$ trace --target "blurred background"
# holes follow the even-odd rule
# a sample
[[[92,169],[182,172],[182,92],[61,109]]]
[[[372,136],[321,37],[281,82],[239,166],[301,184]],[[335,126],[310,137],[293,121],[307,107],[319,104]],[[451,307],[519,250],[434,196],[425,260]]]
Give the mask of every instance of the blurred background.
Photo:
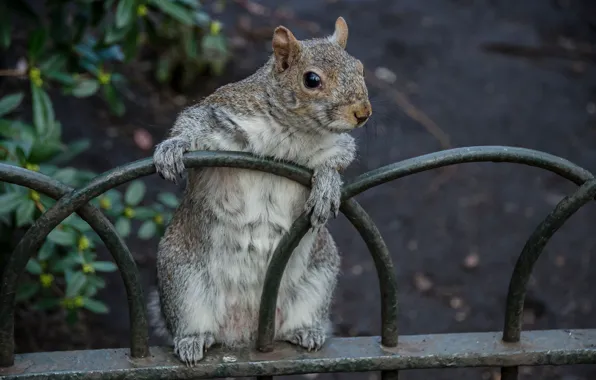
[[[535,149],[558,155],[592,171],[596,169],[596,2],[588,0],[243,0],[211,1],[175,0],[38,1],[12,0],[0,3],[0,155],[2,161],[39,171],[72,186],[81,186],[96,174],[151,155],[153,146],[164,138],[178,112],[222,85],[246,77],[263,64],[270,52],[272,30],[283,23],[300,39],[332,34],[335,18],[344,16],[350,29],[347,50],[365,64],[374,114],[365,129],[354,131],[360,147],[359,157],[346,174],[346,178],[407,158],[454,147],[481,145],[508,145]],[[411,176],[370,190],[356,197],[378,225],[392,253],[399,283],[400,335],[502,330],[507,285],[516,259],[529,235],[560,199],[574,190],[575,186],[546,171],[517,165],[484,163],[463,165]],[[103,245],[80,218],[72,216],[51,234],[37,257],[31,260],[19,286],[16,330],[18,352],[128,347],[128,314],[123,284]],[[596,277],[594,273],[596,208],[590,204],[578,212],[549,243],[531,279],[524,315],[524,329],[594,328]],[[182,190],[155,176],[120,187],[93,201],[108,215],[125,238],[138,264],[145,289],[155,283],[155,247]],[[380,331],[380,298],[374,265],[363,243],[348,222],[342,216],[329,224],[343,256],[342,271],[332,313],[337,336],[379,335]],[[39,214],[54,203],[40,193],[2,184],[0,198],[2,253],[4,258]],[[595,366],[521,368],[521,379],[596,379]],[[415,370],[402,373],[402,379],[499,379],[498,370],[482,369]],[[378,373],[311,375],[307,378],[377,379]]]

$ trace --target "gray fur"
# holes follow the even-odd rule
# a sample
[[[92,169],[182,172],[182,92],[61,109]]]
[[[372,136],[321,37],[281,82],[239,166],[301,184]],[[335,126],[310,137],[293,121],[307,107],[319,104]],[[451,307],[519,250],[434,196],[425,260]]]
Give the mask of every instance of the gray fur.
[[[324,343],[330,327],[329,310],[338,275],[340,260],[335,243],[324,225],[329,217],[338,213],[340,202],[341,178],[338,171],[347,167],[354,159],[356,148],[354,140],[347,132],[362,125],[356,121],[358,116],[371,114],[361,63],[344,51],[347,29],[336,32],[337,37],[297,42],[286,28],[277,28],[274,37],[274,53],[265,65],[248,78],[222,87],[197,104],[182,111],[175,121],[170,137],[155,148],[154,159],[157,171],[166,179],[175,182],[184,172],[183,153],[194,150],[220,150],[249,152],[259,156],[285,160],[311,168],[314,173],[311,190],[284,178],[262,172],[229,168],[189,169],[185,193],[159,245],[157,257],[158,289],[152,293],[149,306],[152,324],[158,333],[169,337],[177,356],[188,365],[193,365],[203,358],[203,351],[215,343],[233,347],[255,343],[259,303],[265,274],[270,257],[280,240],[303,210],[310,212],[313,228],[302,240],[290,259],[279,290],[275,338],[317,351]],[[324,85],[318,90],[305,89],[302,79],[305,71],[315,70],[322,76]]]

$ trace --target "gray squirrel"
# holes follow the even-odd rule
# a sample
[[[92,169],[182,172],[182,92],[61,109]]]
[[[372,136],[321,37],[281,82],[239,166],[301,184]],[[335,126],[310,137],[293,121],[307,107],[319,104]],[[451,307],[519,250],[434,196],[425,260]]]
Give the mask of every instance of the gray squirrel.
[[[355,140],[347,132],[364,125],[372,114],[362,63],[345,51],[349,29],[344,19],[339,16],[332,36],[298,41],[290,30],[282,26],[275,28],[272,41],[273,53],[265,64],[252,75],[238,82],[224,85],[198,103],[183,110],[178,116],[168,138],[156,146],[153,158],[158,173],[164,178],[176,183],[184,172],[183,153],[196,150],[241,151],[264,157],[289,161],[313,170],[311,190],[286,178],[253,170],[226,168],[189,169],[185,192],[158,247],[157,258],[157,289],[150,294],[149,310],[151,322],[157,333],[168,338],[178,358],[188,366],[193,366],[203,358],[204,352],[215,343],[230,347],[246,346],[256,341],[260,297],[269,260],[282,237],[302,212],[309,212],[312,227],[294,251],[283,277],[278,296],[275,339],[292,343],[310,350],[320,350],[330,330],[330,305],[339,272],[340,259],[336,245],[325,225],[329,217],[338,215],[342,181],[339,173],[353,161],[356,151]]]

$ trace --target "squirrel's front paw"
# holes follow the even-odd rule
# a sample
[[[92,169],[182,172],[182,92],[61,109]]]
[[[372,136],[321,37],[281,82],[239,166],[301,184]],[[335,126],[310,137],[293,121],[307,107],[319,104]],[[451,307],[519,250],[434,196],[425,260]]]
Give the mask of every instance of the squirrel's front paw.
[[[195,334],[174,339],[174,352],[182,362],[183,362],[188,366],[194,366],[202,359],[206,350],[214,344],[214,338],[212,334]]]
[[[184,173],[185,167],[183,161],[183,154],[190,150],[190,143],[184,140],[177,138],[173,138],[164,141],[157,146],[153,158],[157,173],[164,179],[177,183],[179,177],[180,179]]]
[[[315,229],[325,224],[331,213],[335,218],[339,211],[341,199],[341,189],[342,183],[340,175],[336,170],[329,168],[323,168],[321,169],[315,169],[312,181],[312,187],[310,195],[305,206],[305,211],[311,212],[311,224]]]

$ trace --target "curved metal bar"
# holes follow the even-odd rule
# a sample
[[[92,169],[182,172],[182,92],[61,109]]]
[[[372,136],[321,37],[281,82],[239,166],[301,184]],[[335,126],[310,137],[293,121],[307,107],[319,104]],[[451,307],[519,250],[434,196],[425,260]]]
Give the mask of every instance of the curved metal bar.
[[[341,207],[342,212],[359,232],[366,244],[372,256],[376,267],[382,298],[382,344],[387,347],[395,347],[398,341],[397,284],[393,264],[388,250],[380,233],[372,220],[361,206],[354,200],[350,199],[344,202]],[[273,350],[275,331],[276,308],[279,288],[286,266],[293,252],[310,227],[309,218],[304,214],[295,221],[289,233],[284,236],[273,254],[266,274],[260,303],[257,348],[263,352],[269,352]]]
[[[148,355],[149,349],[145,305],[139,275],[133,258],[128,248],[108,219],[97,209],[90,205],[86,205],[77,212],[96,232],[109,250],[118,266],[126,289],[130,313],[131,341],[131,354],[136,357]],[[18,167],[4,164],[0,164],[0,181],[11,183],[26,187],[55,199],[59,199],[73,190],[73,189],[45,175]],[[1,302],[0,307],[0,366],[9,366],[13,364],[14,344],[13,330],[14,318],[14,300],[13,303]],[[20,272],[13,272],[8,264],[6,268],[7,272],[3,274],[0,288],[4,288],[9,282],[18,280]]]
[[[311,227],[310,220],[304,212],[293,224],[288,233],[284,235],[273,254],[267,269],[260,303],[259,316],[257,347],[261,352],[271,352],[273,349],[275,330],[276,307],[281,280],[287,264],[294,250]]]
[[[413,174],[454,164],[476,162],[504,162],[524,164],[548,170],[570,180],[579,185],[594,177],[592,173],[560,157],[534,150],[522,148],[498,146],[481,146],[477,147],[468,147],[451,149],[412,158],[376,169],[361,175],[346,184],[342,193],[342,200],[351,198],[366,190],[384,183]]]
[[[398,296],[397,281],[393,264],[389,251],[379,231],[373,221],[363,208],[354,199],[350,199],[342,203],[341,210],[343,213],[358,231],[365,242],[371,254],[374,261],[377,273],[382,297],[381,302],[382,328],[381,336],[382,338],[382,345],[388,347],[393,347],[397,346],[398,340]]]
[[[596,178],[587,181],[573,194],[560,201],[555,208],[540,224],[534,231],[526,243],[518,259],[511,277],[507,297],[505,321],[503,336],[504,342],[519,342],[522,325],[522,316],[527,284],[535,264],[549,240],[560,227],[577,211],[596,196]]]
[[[5,275],[2,280],[4,284],[0,289],[0,365],[11,365],[14,351],[14,306],[17,281],[31,256],[40,249],[47,235],[67,217],[93,199],[108,190],[137,178],[155,173],[155,168],[151,157],[116,168],[97,177],[81,189],[66,194],[36,220],[32,227],[27,231],[14,250],[7,258],[5,264]],[[283,176],[308,186],[310,182],[311,174],[308,170],[289,164],[264,160],[245,153],[225,152],[193,152],[185,154],[184,161],[187,168],[211,166],[232,167],[265,171]],[[132,294],[128,294],[130,304],[139,302],[135,299],[139,297],[142,308],[138,305],[130,310],[132,339],[131,356],[136,357],[144,357],[148,354],[147,343],[147,327],[142,288],[138,284],[138,272],[134,264],[125,259],[117,264],[132,276],[127,286],[135,289]],[[114,257],[120,248],[116,248],[120,238],[111,236],[108,231],[113,231],[113,226],[107,221],[97,232],[105,230],[107,241],[115,248]],[[135,277],[137,281],[131,281]]]

